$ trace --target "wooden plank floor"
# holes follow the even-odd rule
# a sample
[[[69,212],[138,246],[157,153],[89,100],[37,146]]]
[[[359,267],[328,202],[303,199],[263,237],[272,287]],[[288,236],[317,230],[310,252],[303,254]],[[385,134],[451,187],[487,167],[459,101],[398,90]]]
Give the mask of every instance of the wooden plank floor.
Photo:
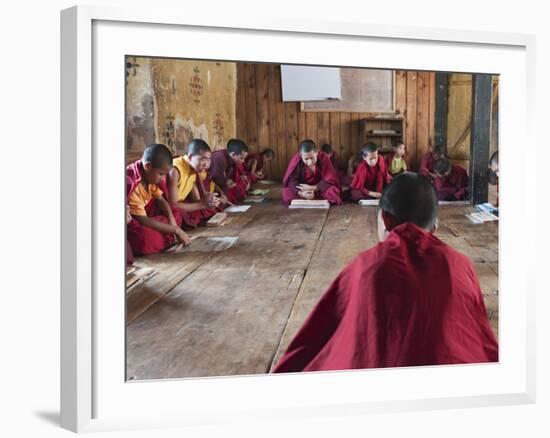
[[[271,203],[254,205],[245,213],[231,214],[229,225],[216,228],[201,228],[189,234],[193,236],[239,236],[237,243],[225,251],[210,253],[193,251],[193,245],[185,252],[174,254],[160,254],[136,259],[137,268],[155,269],[156,273],[140,283],[132,285],[127,294],[127,375],[129,379],[151,379],[267,373],[283,352],[317,300],[340,270],[357,254],[377,243],[376,208],[346,205],[325,210],[290,210],[280,204],[280,190],[273,186],[259,186],[270,189]],[[474,225],[464,216],[472,206],[441,206],[438,237],[470,257],[476,266],[493,328],[498,335],[498,225],[494,223]]]

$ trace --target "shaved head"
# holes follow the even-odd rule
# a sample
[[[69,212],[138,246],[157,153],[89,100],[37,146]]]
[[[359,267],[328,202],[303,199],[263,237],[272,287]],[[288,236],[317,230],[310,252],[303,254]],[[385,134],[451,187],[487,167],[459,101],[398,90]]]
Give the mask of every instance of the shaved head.
[[[142,159],[143,163],[150,163],[152,167],[158,169],[172,164],[172,154],[168,147],[162,144],[152,144],[144,149]]]
[[[239,139],[230,139],[227,144],[227,152],[230,154],[240,155],[244,152],[248,152],[248,148],[244,141],[243,141]]]
[[[433,229],[436,223],[438,208],[438,201],[437,194],[433,186],[428,179],[421,175],[414,173],[403,173],[393,179],[391,183],[386,186],[379,203],[380,209],[393,217],[396,226],[408,222],[413,223],[422,228],[429,230]]]
[[[304,153],[315,152],[317,151],[317,147],[314,141],[309,139],[306,139],[301,142],[299,146],[299,152]]]
[[[211,150],[209,146],[204,140],[200,139],[194,139],[188,144],[187,149],[187,153],[190,155],[197,155],[201,153],[202,152],[211,152]]]
[[[378,146],[374,143],[370,142],[362,146],[361,150],[361,154],[363,158],[364,157],[368,154],[371,154],[377,151],[378,150]]]
[[[442,157],[434,163],[433,169],[436,174],[443,175],[447,174],[451,169],[451,164],[450,160],[444,157]]]

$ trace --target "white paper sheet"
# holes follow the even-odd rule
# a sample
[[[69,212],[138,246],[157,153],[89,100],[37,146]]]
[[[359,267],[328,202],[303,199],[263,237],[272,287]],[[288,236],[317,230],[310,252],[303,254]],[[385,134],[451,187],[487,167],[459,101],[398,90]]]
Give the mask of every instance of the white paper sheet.
[[[364,199],[359,201],[359,205],[364,206],[378,206],[379,204],[379,199]]]
[[[227,207],[224,211],[228,213],[236,213],[245,212],[252,206],[248,205],[235,205],[237,206],[232,206],[228,208]]]

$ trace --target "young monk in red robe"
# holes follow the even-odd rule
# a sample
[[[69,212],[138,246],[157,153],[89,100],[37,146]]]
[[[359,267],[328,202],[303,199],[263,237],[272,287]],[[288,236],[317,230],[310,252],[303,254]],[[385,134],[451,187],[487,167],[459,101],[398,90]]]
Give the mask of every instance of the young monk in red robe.
[[[244,167],[249,180],[254,185],[257,181],[265,178],[264,168],[264,164],[274,159],[275,155],[273,149],[266,149],[259,153],[247,154],[244,164]]]
[[[303,140],[300,145],[298,153],[294,155],[289,164],[283,179],[283,184],[282,199],[283,203],[288,205],[294,199],[325,199],[334,205],[338,205],[342,204],[339,179],[337,174],[328,156],[324,153],[318,151],[315,143],[311,140]]]
[[[210,173],[215,184],[220,187],[229,202],[234,203],[242,202],[246,197],[250,184],[244,170],[243,163],[246,158],[248,152],[248,148],[242,140],[232,139],[228,143],[226,149],[218,150],[212,153]]]
[[[433,181],[433,183],[438,195],[438,199],[442,201],[458,201],[468,199],[469,178],[466,169],[458,165],[452,164],[447,158],[443,157],[438,160],[434,165],[434,170],[436,177]]]
[[[444,156],[443,153],[443,148],[440,146],[434,146],[429,148],[431,149],[422,156],[419,171],[420,174],[433,180],[436,176],[433,169],[434,163]]]
[[[340,183],[340,187],[344,186],[346,181],[345,176],[346,178],[346,172],[340,167],[337,159],[336,154],[331,145],[331,144],[326,143],[321,146],[321,152],[323,152],[329,157],[332,164],[337,174]]]
[[[171,207],[167,200],[163,196],[162,186],[166,191],[164,179],[172,167],[172,155],[169,149],[161,144],[153,144],[145,148],[142,159],[130,164],[127,168],[127,188],[126,193],[131,219],[127,226],[127,239],[134,255],[145,255],[159,252],[175,243],[179,240],[185,244],[189,244],[190,240],[186,233],[181,229],[182,217],[179,210]]]
[[[341,182],[343,188],[350,186],[352,182],[358,167],[361,162],[363,161],[361,151],[351,154],[348,159],[347,164],[346,173],[342,179]]]
[[[351,184],[351,199],[356,202],[363,199],[379,199],[385,186],[391,181],[391,177],[387,170],[384,159],[379,156],[377,144],[372,143],[368,143],[361,148],[361,155],[363,160],[359,165]]]
[[[175,158],[173,162],[173,166],[168,175],[167,180],[168,193],[166,195],[171,205],[178,208],[184,213],[183,220],[184,225],[194,228],[218,212],[223,204],[224,198],[220,198],[218,194],[214,192],[214,183],[203,184],[207,177],[207,172],[210,167],[211,155],[211,149],[205,141],[200,139],[192,139],[187,148],[187,155]]]
[[[392,145],[393,151],[384,156],[385,163],[389,173],[392,177],[400,174],[404,172],[410,171],[410,167],[408,162],[405,156],[406,152],[406,148],[404,142],[398,142]]]
[[[292,372],[494,362],[498,361],[498,345],[489,323],[475,268],[467,257],[448,246],[434,235],[437,224],[437,196],[431,183],[423,176],[413,173],[405,173],[396,177],[385,189],[381,199],[378,220],[379,244],[359,254],[336,278],[311,312],[272,372]]]

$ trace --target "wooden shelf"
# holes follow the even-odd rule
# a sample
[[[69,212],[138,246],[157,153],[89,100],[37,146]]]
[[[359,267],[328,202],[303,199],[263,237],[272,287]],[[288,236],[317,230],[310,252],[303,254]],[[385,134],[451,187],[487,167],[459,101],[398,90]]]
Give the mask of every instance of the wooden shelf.
[[[378,118],[374,117],[368,117],[361,119],[360,126],[363,141],[373,141],[383,148],[391,148],[393,142],[397,139],[405,140],[405,135],[406,123],[403,117],[396,118],[392,117],[382,117]],[[373,132],[379,130],[393,131],[393,133],[389,133]]]

